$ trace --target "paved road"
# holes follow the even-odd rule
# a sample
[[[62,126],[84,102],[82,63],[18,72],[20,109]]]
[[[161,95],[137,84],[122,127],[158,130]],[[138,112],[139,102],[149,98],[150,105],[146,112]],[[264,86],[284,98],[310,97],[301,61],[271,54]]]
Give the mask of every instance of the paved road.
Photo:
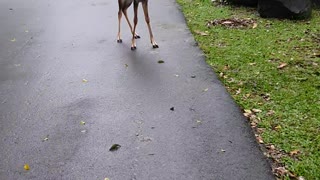
[[[152,49],[149,42],[147,29],[142,15],[139,15],[138,32],[143,38],[137,41],[138,49],[134,53],[130,49],[130,34],[127,25],[123,22],[123,44],[116,44],[117,24],[117,4],[115,0],[94,0],[88,1],[66,0],[1,0],[0,5],[0,116],[0,180],[24,180],[28,179],[51,180],[101,180],[105,178],[112,180],[253,180],[274,179],[267,162],[263,156],[245,119],[238,108],[210,68],[205,64],[204,57],[187,28],[183,16],[174,0],[151,1],[150,6],[152,25],[160,49]],[[108,150],[114,144],[122,145],[115,153]],[[27,172],[23,167],[27,162],[31,169]],[[162,59],[165,63],[159,64]]]

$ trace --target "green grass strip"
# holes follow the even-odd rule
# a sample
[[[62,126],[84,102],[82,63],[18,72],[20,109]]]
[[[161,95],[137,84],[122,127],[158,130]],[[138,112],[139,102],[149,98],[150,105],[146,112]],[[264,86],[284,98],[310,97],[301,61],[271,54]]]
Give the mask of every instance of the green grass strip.
[[[185,14],[188,25],[200,47],[206,55],[207,62],[217,73],[237,103],[244,109],[260,109],[262,113],[256,113],[257,132],[261,135],[266,146],[272,145],[277,149],[279,157],[279,164],[283,166],[297,176],[302,176],[308,179],[320,179],[320,10],[314,10],[312,19],[304,21],[265,19],[260,18],[254,8],[214,5],[208,0],[177,0]],[[246,28],[228,28],[220,25],[208,27],[207,22],[227,18],[251,19],[256,21],[256,27],[250,26]],[[281,178],[289,179],[289,174]],[[272,149],[266,152],[272,155]]]

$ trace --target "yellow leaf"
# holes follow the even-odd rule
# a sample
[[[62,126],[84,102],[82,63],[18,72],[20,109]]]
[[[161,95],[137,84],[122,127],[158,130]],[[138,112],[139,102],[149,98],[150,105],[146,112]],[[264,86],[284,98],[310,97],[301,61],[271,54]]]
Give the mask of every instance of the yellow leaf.
[[[30,170],[30,168],[28,164],[26,164],[25,163],[24,168],[26,171]]]
[[[111,180],[109,178],[105,178],[104,180]]]
[[[82,82],[85,83],[89,81],[87,79],[83,79]]]
[[[85,125],[87,123],[83,121],[80,121],[80,122],[81,125]]]
[[[275,127],[276,130],[278,130],[282,128],[279,124],[278,126]]]
[[[202,91],[205,92],[206,92],[210,89],[207,88]]]
[[[17,40],[14,38],[9,41],[14,42]]]

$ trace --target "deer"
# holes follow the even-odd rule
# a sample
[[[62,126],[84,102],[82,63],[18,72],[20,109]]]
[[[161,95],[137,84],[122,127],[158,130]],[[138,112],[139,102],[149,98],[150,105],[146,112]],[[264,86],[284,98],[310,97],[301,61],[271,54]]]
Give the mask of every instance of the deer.
[[[140,1],[142,4],[142,6],[144,13],[145,20],[148,27],[150,38],[151,43],[153,48],[160,48],[154,39],[150,23],[150,19],[148,9],[148,0],[118,0],[119,8],[118,15],[118,19],[119,23],[118,28],[117,43],[122,43],[121,35],[120,31],[120,27],[122,15],[123,14],[128,24],[132,34],[131,49],[133,51],[137,49],[136,43],[136,39],[138,39],[141,37],[136,33],[136,29],[138,21],[138,8]],[[133,28],[128,18],[127,11],[127,10],[131,5],[133,3],[134,14],[134,18],[133,23],[134,21],[134,25]]]

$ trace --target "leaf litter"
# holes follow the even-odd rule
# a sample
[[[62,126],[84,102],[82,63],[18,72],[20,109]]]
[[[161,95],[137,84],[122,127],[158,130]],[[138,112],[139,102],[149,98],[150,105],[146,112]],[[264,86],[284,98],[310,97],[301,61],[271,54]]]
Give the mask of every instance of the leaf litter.
[[[253,28],[253,29],[257,28],[258,24],[257,24],[256,20],[254,20],[250,18],[241,19],[237,18],[228,18],[226,19],[217,19],[210,21],[207,23],[207,27],[218,26],[218,25],[221,26],[228,28],[240,29],[241,28]]]

